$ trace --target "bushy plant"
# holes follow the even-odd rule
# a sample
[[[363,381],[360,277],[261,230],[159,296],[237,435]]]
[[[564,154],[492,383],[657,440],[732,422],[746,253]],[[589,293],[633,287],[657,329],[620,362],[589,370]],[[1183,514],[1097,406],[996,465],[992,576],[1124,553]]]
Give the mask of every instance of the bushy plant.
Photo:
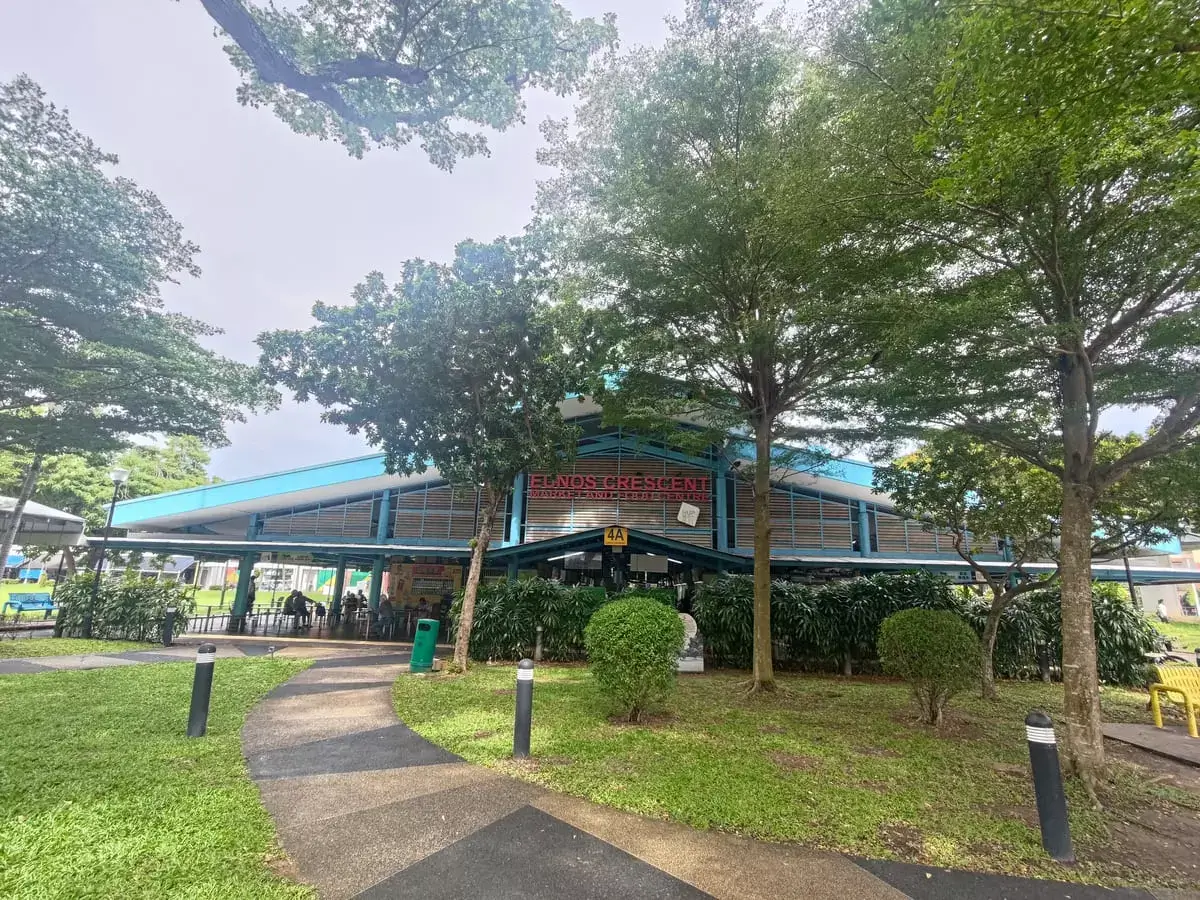
[[[159,582],[130,572],[120,579],[108,578],[102,579],[92,614],[92,637],[99,639],[146,641],[160,641],[166,609],[171,606],[177,610],[174,631],[175,635],[185,633],[195,603],[187,586],[173,581]],[[59,622],[65,635],[82,635],[84,621],[90,606],[94,574],[90,570],[60,584],[55,597],[61,608]]]
[[[692,614],[704,639],[706,654],[715,665],[749,669],[753,642],[753,581],[749,576],[730,575],[701,584],[692,607]],[[774,622],[777,603],[772,593],[772,618]]]
[[[536,639],[536,626],[543,625],[543,658],[558,661],[578,660],[584,657],[584,630],[593,613],[608,600],[604,588],[566,587],[556,582],[538,578],[515,581],[481,585],[477,596],[471,642],[471,656],[476,659],[517,659],[532,654]],[[461,591],[451,610],[452,628],[457,624],[461,606]]]
[[[945,706],[953,695],[966,688],[979,677],[980,642],[977,635],[961,616],[949,611],[922,609],[908,609],[896,613],[884,620],[879,630],[878,650],[885,672],[903,678],[910,686],[922,721],[936,726],[941,723]]]
[[[1127,592],[1119,585],[1112,583],[1095,583],[1093,587],[1093,610],[1099,678],[1102,682],[1140,687],[1146,683],[1147,668],[1145,654],[1161,648],[1161,637],[1146,616],[1130,602]],[[1061,599],[1057,590],[1030,593],[1027,600],[1046,640],[1051,657],[1061,666],[1062,652]]]
[[[585,631],[585,637],[589,666],[601,691],[630,722],[638,722],[643,712],[669,695],[675,684],[677,659],[685,638],[683,622],[672,608],[648,598],[618,600],[607,604],[594,614]]]

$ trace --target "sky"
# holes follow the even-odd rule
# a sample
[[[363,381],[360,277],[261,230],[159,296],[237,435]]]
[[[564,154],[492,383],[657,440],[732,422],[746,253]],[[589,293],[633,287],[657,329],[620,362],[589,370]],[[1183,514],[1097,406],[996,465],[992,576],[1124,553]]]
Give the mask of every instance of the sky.
[[[305,328],[313,302],[348,303],[352,286],[375,269],[396,280],[403,260],[414,257],[449,261],[457,241],[518,234],[529,219],[537,181],[550,175],[535,159],[543,119],[570,115],[572,99],[529,92],[526,124],[489,137],[493,155],[461,162],[451,174],[434,168],[418,148],[371,151],[357,161],[339,145],[295,134],[268,110],[242,108],[233,96],[239,79],[198,0],[1,0],[0,5],[0,79],[26,73],[45,88],[51,101],[69,110],[75,127],[121,158],[117,172],[154,191],[200,247],[201,277],[165,287],[166,306],[225,329],[208,343],[220,353],[248,363],[258,359],[254,338],[268,328]],[[372,448],[339,427],[320,422],[320,407],[288,400],[280,410],[229,426],[230,446],[214,451],[211,473],[227,480],[370,453]],[[623,46],[660,43],[666,35],[664,16],[683,12],[684,0],[564,0],[578,16],[616,12]],[[1145,427],[1147,414],[1118,410],[1106,415],[1105,426],[1122,430]]]
[[[373,269],[394,280],[408,257],[451,260],[455,244],[468,237],[483,240],[520,233],[529,219],[537,181],[550,173],[535,162],[541,120],[570,115],[572,100],[529,92],[526,124],[489,137],[493,155],[461,162],[451,174],[434,168],[419,149],[373,150],[357,161],[339,145],[295,134],[268,110],[243,108],[234,99],[238,77],[199,0],[3,0],[0,4],[0,80],[25,72],[43,87],[54,104],[68,109],[74,126],[121,159],[116,172],[155,192],[200,249],[201,277],[164,288],[166,306],[225,329],[209,343],[214,350],[248,363],[258,359],[254,339],[264,329],[306,327],[313,302],[348,303],[352,287]],[[286,400],[281,409],[229,427],[230,446],[214,451],[211,473],[227,480],[373,452],[361,439],[320,421],[320,407]],[[684,0],[564,0],[581,17],[616,12],[623,46],[660,43],[665,35],[664,16],[683,12]]]

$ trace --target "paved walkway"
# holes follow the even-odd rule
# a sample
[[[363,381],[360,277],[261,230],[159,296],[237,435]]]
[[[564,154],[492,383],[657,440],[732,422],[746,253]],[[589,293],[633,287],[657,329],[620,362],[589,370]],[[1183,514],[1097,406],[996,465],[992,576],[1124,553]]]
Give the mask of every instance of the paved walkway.
[[[1200,767],[1200,739],[1190,737],[1185,726],[1172,725],[1162,728],[1144,724],[1111,723],[1103,725],[1103,732],[1106,737],[1188,765]]]
[[[92,669],[155,663],[195,662],[197,645],[210,640],[190,637],[172,645],[148,650],[19,658],[0,659],[0,674],[34,674],[61,670]],[[264,639],[252,640],[225,638],[217,638],[211,641],[216,644],[218,658],[240,658],[266,655],[273,652],[278,656],[288,657],[321,658],[332,656],[348,656],[356,652],[361,655],[376,652],[368,649],[352,649],[317,641],[299,642],[284,642]]]
[[[980,898],[1015,900],[1151,898],[1145,891],[1113,891],[1042,881],[981,875],[811,851],[789,845],[765,843],[634,816],[541,789],[467,762],[428,742],[400,723],[393,712],[391,682],[407,669],[407,654],[325,658],[277,689],[252,711],[243,730],[244,753],[291,862],[293,877],[316,886],[323,900],[388,900],[392,898],[522,900],[587,900],[616,897],[739,900],[878,900]],[[1166,891],[1161,898],[1187,896]]]

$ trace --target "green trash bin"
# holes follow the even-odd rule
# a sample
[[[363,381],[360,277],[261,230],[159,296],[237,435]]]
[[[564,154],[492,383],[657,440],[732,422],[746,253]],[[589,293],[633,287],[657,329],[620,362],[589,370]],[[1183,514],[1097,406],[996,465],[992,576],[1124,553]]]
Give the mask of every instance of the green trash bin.
[[[432,619],[419,619],[416,626],[410,665],[410,671],[428,671],[432,669],[436,647],[439,625],[439,621]]]

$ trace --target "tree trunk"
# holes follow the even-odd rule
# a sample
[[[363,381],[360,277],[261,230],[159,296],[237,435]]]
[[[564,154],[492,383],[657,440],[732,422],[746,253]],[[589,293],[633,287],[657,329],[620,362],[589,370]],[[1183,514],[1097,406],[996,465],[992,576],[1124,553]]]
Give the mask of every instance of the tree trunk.
[[[1005,593],[993,589],[993,599],[986,621],[981,643],[981,687],[983,700],[997,700],[994,670],[994,652],[1001,615],[1009,599]]]
[[[481,522],[469,566],[458,626],[453,662],[454,670],[465,672],[468,664],[470,635],[473,624],[474,609],[485,556],[489,546],[494,520],[500,503],[505,495],[488,487],[486,490],[487,498],[485,513]]]
[[[0,577],[7,564],[7,560],[19,532],[24,510],[35,489],[42,470],[44,458],[40,451],[36,451],[33,456],[25,475],[11,515],[11,521],[3,536],[0,546]]]
[[[1090,795],[1095,796],[1095,788],[1105,772],[1105,765],[1092,602],[1091,555],[1093,522],[1091,493],[1085,485],[1065,483],[1061,520],[1061,598],[1065,729],[1068,765],[1083,781]]]
[[[772,652],[771,605],[771,570],[770,476],[771,454],[771,423],[765,419],[756,424],[756,453],[754,495],[755,499],[754,518],[754,557],[753,678],[752,691],[773,691],[775,687]]]
[[[849,677],[853,675],[853,663],[851,654],[847,651],[843,656],[842,672],[843,676]]]

